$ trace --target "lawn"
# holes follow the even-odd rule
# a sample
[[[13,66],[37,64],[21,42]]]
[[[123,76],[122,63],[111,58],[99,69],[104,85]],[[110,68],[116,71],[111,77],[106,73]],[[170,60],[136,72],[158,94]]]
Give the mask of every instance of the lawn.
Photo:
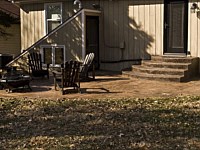
[[[43,99],[15,98],[0,98],[0,149],[4,150],[15,149],[40,149],[38,150],[46,149],[67,150],[96,149],[105,150],[109,149],[116,150],[141,150],[173,150],[177,149],[184,150],[200,150],[200,97],[187,97],[162,98],[132,99],[133,98],[125,99],[55,99],[57,100]]]

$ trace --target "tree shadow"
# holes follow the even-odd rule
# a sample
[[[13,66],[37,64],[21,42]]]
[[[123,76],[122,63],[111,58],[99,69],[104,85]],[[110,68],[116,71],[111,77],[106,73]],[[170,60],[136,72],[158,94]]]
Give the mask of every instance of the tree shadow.
[[[17,99],[9,100],[5,100],[1,99],[1,104],[3,100],[5,103],[0,109],[1,114],[0,119],[0,130],[1,134],[0,138],[2,149],[7,148],[15,148],[15,146],[27,148],[33,148],[45,146],[41,142],[50,142],[46,145],[46,149],[54,147],[57,148],[65,142],[65,148],[70,148],[69,145],[73,145],[70,149],[154,149],[181,149],[188,148],[199,149],[199,144],[198,146],[200,135],[199,127],[200,121],[200,115],[195,109],[191,110],[184,107],[175,109],[159,108],[150,109],[148,103],[144,104],[137,101],[124,101],[126,102],[115,100],[68,100],[64,99],[55,101],[42,99],[41,101],[36,99],[32,100],[26,99],[21,102]],[[54,139],[62,140],[55,145]],[[11,143],[11,141],[19,140],[21,142]],[[46,139],[48,138],[52,139],[52,143]],[[17,110],[20,106],[22,109]],[[42,140],[39,143],[38,140]]]
[[[81,94],[107,94],[116,93],[120,93],[118,92],[111,92],[110,90],[103,88],[81,88]]]
[[[133,45],[132,50],[133,48],[133,54],[136,56],[132,56],[130,57],[135,57],[137,59],[151,59],[151,54],[148,52],[152,47],[153,42],[155,42],[155,40],[153,36],[148,33],[149,31],[150,30],[145,28],[145,24],[141,24],[143,23],[138,21],[140,20],[136,20],[133,12],[132,16],[128,15],[129,17],[129,24],[127,28],[128,28],[130,36],[131,35],[132,35],[132,39]],[[128,7],[129,9],[128,14],[135,9],[133,8],[135,4],[133,5],[129,5]],[[145,19],[146,17],[142,18],[140,19]]]

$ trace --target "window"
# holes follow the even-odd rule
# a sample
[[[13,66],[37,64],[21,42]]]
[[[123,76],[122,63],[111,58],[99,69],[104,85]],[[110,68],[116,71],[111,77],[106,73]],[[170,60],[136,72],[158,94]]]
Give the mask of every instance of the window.
[[[46,21],[46,33],[48,33],[52,30],[54,29],[62,23],[62,3],[48,3],[50,4],[45,4]]]
[[[44,64],[50,64],[50,66],[55,67],[61,66],[59,65],[65,62],[65,47],[61,45],[59,46],[50,46],[46,45],[48,46],[41,46],[42,62],[44,62]]]

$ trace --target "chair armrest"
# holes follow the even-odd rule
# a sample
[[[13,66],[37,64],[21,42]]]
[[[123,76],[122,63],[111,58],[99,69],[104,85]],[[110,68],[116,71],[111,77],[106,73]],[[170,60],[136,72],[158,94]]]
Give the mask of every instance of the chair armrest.
[[[95,78],[95,63],[92,63],[92,76],[94,80]]]
[[[61,77],[62,73],[62,72],[54,70],[52,72],[54,76],[60,75]]]
[[[59,81],[61,81],[62,77],[62,72],[61,72],[54,70],[52,72],[54,80],[54,82]]]
[[[47,71],[49,68],[50,64],[47,64]]]

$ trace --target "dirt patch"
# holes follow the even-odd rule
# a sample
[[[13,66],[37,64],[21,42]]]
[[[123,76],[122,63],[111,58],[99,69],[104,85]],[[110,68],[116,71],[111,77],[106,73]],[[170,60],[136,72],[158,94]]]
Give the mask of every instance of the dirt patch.
[[[47,79],[35,79],[31,81],[31,85],[32,91],[24,91],[18,92],[8,93],[4,90],[0,90],[0,97],[32,97],[51,98],[55,99],[62,98],[83,98],[87,99],[94,98],[128,98],[133,97],[131,98],[161,97],[170,97],[184,95],[196,95],[196,96],[200,95],[200,80],[196,80],[184,83],[171,82],[161,81],[155,81],[143,79],[132,78],[128,78],[116,73],[99,72],[96,77],[95,81],[85,82],[81,82],[81,93],[70,93],[65,95],[61,95],[59,91],[54,90],[53,82],[53,78]]]

